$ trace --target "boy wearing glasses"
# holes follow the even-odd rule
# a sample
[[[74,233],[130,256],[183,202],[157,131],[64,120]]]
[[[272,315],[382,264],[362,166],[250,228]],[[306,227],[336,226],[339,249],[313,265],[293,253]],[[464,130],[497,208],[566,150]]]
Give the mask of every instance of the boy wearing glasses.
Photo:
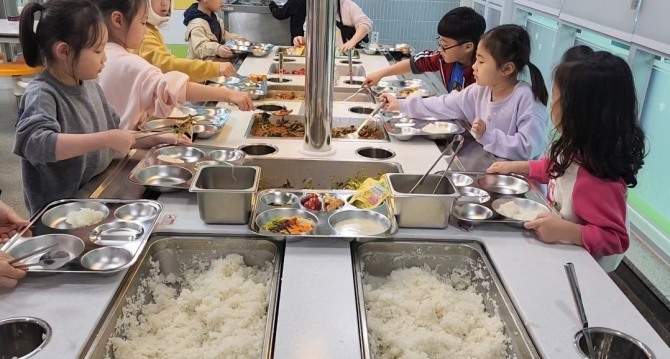
[[[475,58],[476,46],[486,27],[485,19],[469,7],[459,7],[450,11],[443,16],[438,25],[438,34],[441,35],[437,38],[438,48],[434,51],[426,50],[416,55],[410,59],[399,62],[387,68],[368,75],[363,86],[374,86],[384,77],[403,74],[411,72],[417,74],[440,71],[441,78],[448,92],[455,90],[459,91],[475,82],[473,71],[471,66]]]

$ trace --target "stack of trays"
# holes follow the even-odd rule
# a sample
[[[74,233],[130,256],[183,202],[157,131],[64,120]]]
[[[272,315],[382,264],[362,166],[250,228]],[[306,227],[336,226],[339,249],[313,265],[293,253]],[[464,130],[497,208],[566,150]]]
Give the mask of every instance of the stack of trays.
[[[273,189],[259,192],[257,195],[249,226],[252,231],[258,234],[274,237],[284,237],[288,240],[309,237],[375,238],[386,238],[391,237],[397,232],[398,228],[390,201],[386,201],[376,208],[368,209],[360,209],[348,203],[348,200],[356,191],[335,190],[325,191],[310,190],[298,191]],[[312,229],[303,232],[285,233],[269,229],[268,225],[279,218],[287,219],[298,217],[300,224],[308,224],[302,227],[308,230],[310,222]]]
[[[215,165],[225,163],[233,165],[240,165],[244,162],[245,154],[242,150],[210,146],[193,145],[191,146],[157,146],[149,150],[145,156],[129,174],[130,181],[136,184],[142,185],[149,189],[160,192],[171,192],[190,188],[191,182],[198,167],[204,165]]]
[[[448,172],[447,175],[459,190],[460,196],[453,207],[451,213],[454,218],[467,224],[474,225],[482,223],[504,223],[522,227],[524,222],[534,219],[537,213],[552,213],[558,215],[557,211],[550,205],[534,183],[525,177],[516,175],[507,175],[472,172]],[[516,208],[516,213],[509,213],[509,207]]]
[[[163,118],[153,117],[139,125],[139,129],[143,131],[164,132],[172,130],[178,122],[186,120],[191,116],[193,133],[200,138],[208,138],[213,136],[221,131],[229,118],[231,110],[224,108],[188,108],[184,107],[178,109],[185,114],[184,118]]]
[[[146,200],[87,199],[83,200],[61,200],[49,204],[32,219],[29,228],[30,232],[26,231],[15,237],[3,249],[11,256],[18,257],[35,250],[57,244],[49,253],[65,251],[69,257],[64,257],[64,261],[54,267],[36,265],[28,267],[28,271],[58,273],[114,273],[130,267],[137,259],[145,245],[162,210],[162,206],[159,202]],[[84,225],[99,218],[83,220],[72,215],[82,210],[103,217],[95,223]],[[26,265],[37,264],[43,257],[41,253],[21,261]]]
[[[393,112],[383,112],[380,116],[385,120],[384,127],[389,135],[399,140],[404,141],[410,140],[416,136],[423,136],[433,140],[442,139],[448,139],[457,134],[464,132],[464,128],[458,121],[452,120],[422,119],[413,119],[400,112],[395,111]]]

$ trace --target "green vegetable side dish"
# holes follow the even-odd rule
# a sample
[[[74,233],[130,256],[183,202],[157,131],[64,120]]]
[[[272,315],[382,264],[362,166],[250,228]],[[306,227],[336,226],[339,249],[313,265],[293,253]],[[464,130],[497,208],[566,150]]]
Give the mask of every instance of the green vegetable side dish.
[[[277,216],[261,227],[263,230],[274,233],[293,235],[303,234],[314,229],[315,225],[314,221],[297,216],[285,217]]]

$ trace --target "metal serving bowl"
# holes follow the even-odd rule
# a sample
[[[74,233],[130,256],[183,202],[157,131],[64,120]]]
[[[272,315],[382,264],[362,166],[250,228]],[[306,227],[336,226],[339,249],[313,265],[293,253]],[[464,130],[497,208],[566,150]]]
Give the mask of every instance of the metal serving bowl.
[[[489,193],[479,188],[467,186],[458,188],[461,195],[458,199],[459,202],[478,203],[484,203],[488,202],[491,198]]]
[[[485,220],[489,219],[493,217],[493,212],[488,208],[480,204],[472,203],[457,203],[452,209],[452,213],[456,218],[460,220],[464,220],[470,223],[478,223]]]
[[[160,192],[171,192],[187,188],[185,184],[190,181],[193,176],[192,172],[185,168],[171,165],[148,166],[137,173],[137,177],[142,183],[146,187],[152,190]]]
[[[0,358],[28,358],[41,351],[50,340],[52,335],[52,330],[48,323],[40,319],[31,317],[14,317],[0,320]]]
[[[230,163],[236,165],[243,165],[246,155],[244,151],[237,149],[221,149],[219,150],[215,150],[209,153],[208,157],[218,162],[225,162]]]
[[[643,343],[629,335],[612,329],[601,327],[592,327],[587,329],[594,347],[592,359],[627,358],[643,359],[645,358],[652,359],[656,358],[650,348]],[[575,335],[574,341],[576,349],[583,358],[589,358],[588,353],[589,353],[583,330],[579,330]]]
[[[483,189],[489,192],[501,194],[518,195],[528,192],[530,188],[528,183],[521,178],[515,176],[495,174],[487,174],[477,178],[476,183]]]

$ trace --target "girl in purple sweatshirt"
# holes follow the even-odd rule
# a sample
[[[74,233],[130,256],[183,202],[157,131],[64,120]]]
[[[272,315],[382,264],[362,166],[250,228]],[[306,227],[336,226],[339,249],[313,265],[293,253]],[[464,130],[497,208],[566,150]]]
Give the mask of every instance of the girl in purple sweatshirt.
[[[645,136],[638,120],[637,103],[632,73],[626,61],[610,53],[601,51],[575,61],[567,61],[560,64],[555,71],[552,96],[551,115],[552,123],[560,136],[551,144],[549,154],[537,161],[496,162],[487,171],[499,173],[521,173],[548,184],[548,198],[560,213],[561,217],[553,215],[541,215],[536,219],[525,224],[526,228],[535,230],[539,239],[548,243],[565,241],[582,246],[591,253],[606,271],[612,271],[617,267],[629,245],[629,238],[626,222],[626,204],[627,188],[637,185],[636,176],[645,161]]]
[[[547,127],[548,117],[546,109],[548,94],[541,73],[537,67],[530,62],[531,45],[529,36],[525,29],[517,25],[501,25],[484,34],[477,47],[476,61],[473,66],[476,83],[459,92],[453,91],[449,94],[431,98],[411,97],[401,102],[389,95],[381,95],[387,103],[385,107],[386,111],[399,110],[414,118],[429,118],[466,120],[472,123],[472,134],[482,144],[484,149],[498,157],[514,160],[526,160],[539,157],[547,145]],[[532,85],[518,79],[518,75],[525,67],[529,68]]]

